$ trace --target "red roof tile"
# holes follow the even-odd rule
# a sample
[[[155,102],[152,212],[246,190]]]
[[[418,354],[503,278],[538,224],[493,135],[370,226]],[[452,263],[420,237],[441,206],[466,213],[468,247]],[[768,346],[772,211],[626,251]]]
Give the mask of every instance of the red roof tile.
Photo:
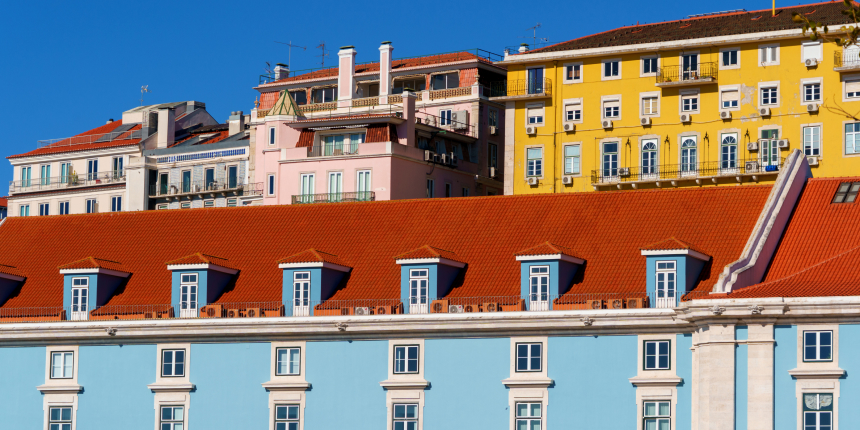
[[[59,270],[86,269],[96,269],[101,268],[129,273],[119,262],[97,258],[91,257],[87,257],[82,259],[65,264],[58,267]]]
[[[783,278],[762,283],[732,292],[729,298],[772,297],[860,296],[860,246],[813,265]]]
[[[140,133],[135,134],[138,137],[132,137],[132,132],[141,130],[141,125],[137,124],[127,132],[114,137],[110,133],[122,124],[121,119],[104,125],[72,137],[55,142],[51,144],[28,152],[6,157],[9,159],[42,155],[84,151],[114,147],[137,145],[140,141]],[[112,140],[101,142],[95,142],[101,139],[112,139]]]
[[[25,277],[24,273],[12,266],[9,266],[0,264],[0,273],[8,275],[21,277]]]
[[[792,21],[792,12],[796,11],[804,14],[812,20],[820,22],[833,28],[840,24],[848,24],[854,22],[842,13],[846,8],[843,2],[827,2],[777,8],[777,16],[771,17],[771,9],[743,12],[736,12],[648,24],[628,26],[590,35],[532,50],[526,53],[536,53],[595,48],[620,46],[647,43],[673,41],[782,30],[801,29],[800,25]],[[854,2],[855,8],[858,3]]]
[[[516,252],[514,256],[528,256],[551,255],[561,254],[580,259],[583,259],[576,255],[568,248],[553,244],[549,242],[544,242],[535,246]]]
[[[231,265],[227,259],[197,252],[177,259],[165,262],[165,265],[186,265],[207,264],[211,264],[232,269],[239,269],[232,264]]]
[[[470,264],[454,286],[449,297],[520,296],[520,265],[512,254],[540,242],[563,243],[588,262],[572,287],[572,292],[641,292],[645,290],[646,274],[640,248],[670,236],[682,237],[710,251],[712,257],[696,289],[710,291],[724,266],[739,257],[769,194],[771,186],[740,186],[665,190],[651,190],[408,200],[280,206],[260,206],[87,214],[50,217],[11,217],[0,228],[0,260],[29,275],[19,294],[9,299],[2,307],[57,306],[62,303],[62,278],[56,267],[85,255],[97,255],[121,262],[133,274],[124,288],[108,304],[168,304],[171,299],[171,277],[163,262],[204,249],[209,253],[227,258],[234,267],[241,270],[234,283],[217,301],[222,303],[282,301],[282,274],[275,263],[280,258],[311,248],[323,249],[350,263],[353,269],[346,284],[334,294],[333,299],[383,299],[400,297],[400,271],[392,257],[427,244],[456,252],[457,258]],[[443,222],[442,226],[428,220],[465,220],[482,222]]]
[[[313,146],[315,134],[315,131],[308,129],[302,129],[300,132],[299,138],[296,144],[296,147],[307,147],[309,148]]]
[[[467,263],[462,258],[458,258],[454,252],[434,247],[427,245],[425,245],[420,247],[395,256],[395,260],[429,259],[430,258],[443,258],[462,263]]]
[[[335,255],[327,253],[312,248],[289,256],[277,261],[277,264],[302,263],[306,263],[325,262],[339,265],[347,267],[350,267],[349,263],[342,260]]]
[[[705,255],[706,253],[690,244],[673,237],[669,238],[649,245],[642,248],[642,250],[647,251],[677,250],[690,250],[698,252]]]
[[[7,197],[0,197],[0,207],[8,207],[8,204]]]

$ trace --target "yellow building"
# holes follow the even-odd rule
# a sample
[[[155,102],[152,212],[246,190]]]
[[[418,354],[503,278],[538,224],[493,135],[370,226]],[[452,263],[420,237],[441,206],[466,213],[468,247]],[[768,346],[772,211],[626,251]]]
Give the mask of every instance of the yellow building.
[[[514,194],[761,183],[775,180],[781,162],[790,150],[799,149],[807,155],[814,177],[860,175],[860,66],[860,48],[843,49],[830,42],[812,42],[790,18],[793,10],[807,15],[810,19],[830,25],[831,32],[847,22],[841,1],[777,9],[774,17],[771,11],[739,11],[691,17],[683,20],[625,27],[537,49],[505,55],[508,80],[495,88],[494,100],[506,102],[505,194]]]

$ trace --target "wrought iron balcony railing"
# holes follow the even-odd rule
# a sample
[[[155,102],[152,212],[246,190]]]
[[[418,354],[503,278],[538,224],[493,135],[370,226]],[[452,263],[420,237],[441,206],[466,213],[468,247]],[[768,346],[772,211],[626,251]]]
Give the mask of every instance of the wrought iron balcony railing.
[[[209,193],[232,192],[242,192],[247,191],[262,194],[262,184],[256,183],[246,184],[239,180],[235,179],[229,179],[226,181],[214,181],[210,182],[202,181],[185,181],[166,183],[158,183],[150,186],[149,191],[149,197],[171,197],[184,195]]]
[[[697,67],[669,66],[662,67],[658,69],[655,82],[659,85],[672,85],[697,84],[716,81],[718,69],[717,63],[699,63]]]
[[[327,144],[310,147],[308,149],[308,157],[313,157],[336,156],[357,154],[359,145],[358,143],[342,143]]]
[[[31,178],[20,180],[10,181],[9,190],[9,194],[15,194],[31,192],[64,189],[126,182],[126,172],[123,170],[110,171],[87,173],[73,173],[69,175],[40,178]]]
[[[491,83],[490,97],[505,97],[520,96],[524,97],[531,96],[552,96],[552,83],[550,78],[543,79],[532,79],[512,80],[502,81]]]
[[[375,191],[366,191],[362,192],[353,192],[331,193],[292,195],[292,204],[326,203],[354,202],[371,201],[375,201]]]
[[[609,167],[601,169],[591,170],[591,182],[596,185],[607,184],[645,182],[654,182],[703,178],[708,177],[731,176],[760,174],[777,174],[785,158],[768,162],[764,162],[759,158],[753,159],[736,159],[720,161],[632,167]]]

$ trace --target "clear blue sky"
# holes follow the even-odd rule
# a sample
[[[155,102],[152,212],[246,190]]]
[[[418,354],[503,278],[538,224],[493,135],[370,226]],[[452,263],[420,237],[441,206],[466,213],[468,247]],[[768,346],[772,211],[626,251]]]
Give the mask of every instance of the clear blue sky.
[[[356,45],[359,62],[377,60],[380,41],[393,41],[395,58],[444,52],[477,47],[501,54],[506,46],[520,45],[531,32],[526,30],[540,21],[538,36],[559,42],[624,25],[678,19],[694,14],[741,8],[750,10],[770,8],[771,2],[734,0],[715,2],[668,0],[634,3],[595,1],[551,2],[459,1],[447,3],[352,1],[163,1],[142,2],[5,1],[0,19],[0,154],[4,157],[36,148],[36,140],[67,137],[101,125],[109,118],[119,119],[123,111],[139,105],[140,87],[146,84],[153,91],[145,96],[145,104],[190,100],[202,101],[217,120],[224,122],[232,110],[250,111],[257,92],[252,89],[267,62],[287,62],[287,47],[273,41],[288,41],[308,47],[307,51],[293,49],[293,70],[313,67],[319,62],[317,45],[323,40],[333,51],[326,64],[334,64],[338,46]],[[0,195],[5,195],[13,173],[7,160],[0,160]],[[796,1],[777,5],[800,4]]]

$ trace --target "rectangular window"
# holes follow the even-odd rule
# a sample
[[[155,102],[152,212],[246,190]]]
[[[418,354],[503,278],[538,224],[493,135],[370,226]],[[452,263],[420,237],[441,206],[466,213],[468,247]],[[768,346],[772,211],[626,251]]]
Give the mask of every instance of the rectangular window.
[[[399,94],[403,93],[406,88],[412,91],[424,91],[426,87],[426,81],[422,78],[417,79],[399,79],[395,80],[393,85],[392,94]]]
[[[498,167],[497,161],[498,159],[498,146],[492,143],[488,143],[488,167],[492,167],[494,168]]]
[[[574,82],[581,81],[582,77],[581,78],[581,73],[582,65],[578,64],[570,64],[565,66],[565,75],[564,79],[568,82]]]
[[[270,128],[269,129],[269,145],[275,145],[276,141],[276,128],[272,127]]]
[[[328,183],[328,197],[330,201],[340,201],[342,198],[342,172],[329,172]]]
[[[394,373],[418,373],[419,346],[415,345],[409,346],[394,346]]]
[[[620,74],[620,61],[615,60],[611,61],[603,61],[603,78],[609,78],[618,77]]]
[[[210,208],[215,207],[215,201],[213,200],[204,200],[203,205],[204,208]]]
[[[236,207],[237,205],[237,199],[235,198],[230,198],[228,199],[227,200],[227,207]]]
[[[431,76],[431,84],[432,90],[440,90],[458,88],[459,86],[459,73],[455,72],[456,73],[448,73],[435,75]]]
[[[487,111],[489,111],[488,121],[488,125],[492,127],[498,127],[499,123],[498,119],[499,111],[496,109],[491,108]]]
[[[277,348],[276,352],[277,360],[277,368],[276,375],[300,375],[300,348]]]
[[[739,90],[727,90],[721,92],[721,108],[726,109],[737,108],[739,105]]]
[[[541,413],[542,403],[518,403],[516,405],[516,419],[515,430],[541,430]]]
[[[516,345],[516,372],[537,372],[541,371],[542,343],[520,343]]]
[[[309,316],[310,304],[310,287],[311,277],[310,272],[294,272],[293,289],[293,316]]]
[[[185,364],[185,349],[180,349],[178,350],[162,350],[162,377],[180,377],[184,376]]]
[[[565,121],[581,121],[581,103],[577,101],[565,105]]]
[[[72,320],[87,320],[88,304],[88,284],[89,278],[82,277],[84,278],[73,278],[72,282],[71,299],[72,303],[71,316]]]
[[[290,92],[290,94],[297,105],[299,106],[307,104],[307,94],[306,90],[300,90],[298,91]]]
[[[802,42],[802,56],[801,60],[805,62],[807,59],[823,60],[823,56],[822,45],[820,41],[809,41],[805,42]]]
[[[670,367],[670,341],[646,341],[644,344],[644,370],[668,370]]]
[[[232,165],[227,167],[227,185],[229,189],[234,189],[238,187],[238,165]]]
[[[689,112],[698,111],[699,107],[698,106],[698,102],[699,94],[690,94],[681,96],[682,104],[682,112]]]
[[[656,264],[656,307],[661,308],[673,308],[676,304],[676,261],[658,261]]]
[[[739,52],[736,48],[731,50],[727,50],[723,51],[721,57],[722,63],[721,63],[723,67],[734,66],[738,66],[738,56]]]
[[[370,201],[372,188],[371,175],[371,170],[361,170],[357,171],[356,188],[357,194],[356,198],[362,201]]]
[[[124,157],[113,157],[112,160],[112,176],[114,180],[119,179],[124,177]]]
[[[440,121],[439,122],[440,126],[450,126],[452,123],[452,110],[450,109],[442,109],[444,110],[439,110],[439,117]]]
[[[642,97],[642,115],[659,115],[658,102],[658,97]]]
[[[111,211],[113,212],[117,212],[122,211],[122,197],[120,196],[113,196],[111,199]]]
[[[426,197],[430,198],[434,198],[435,196],[435,181],[432,179],[427,179],[426,184]]]
[[[51,379],[68,379],[73,378],[73,369],[74,353],[69,351],[70,352],[53,352],[51,356]]]
[[[204,171],[204,186],[206,190],[217,190],[217,184],[215,180],[215,168],[206,168]]]
[[[51,407],[49,410],[49,430],[72,430],[72,407]]]
[[[330,87],[328,88],[320,88],[312,90],[312,103],[322,103],[331,102],[337,100],[337,87]]]
[[[70,183],[70,176],[72,171],[72,167],[71,163],[65,162],[60,163],[60,172],[61,174],[59,179],[62,184]]]
[[[161,406],[160,423],[160,430],[183,430],[184,420],[184,408],[181,406]]]
[[[393,404],[393,430],[418,430],[418,404]]]
[[[603,118],[618,118],[620,115],[620,100],[616,99],[609,100],[603,100]]]
[[[647,58],[642,58],[642,74],[653,74],[657,73],[657,65],[658,61],[657,57],[651,57]]]
[[[156,207],[156,210],[167,210],[168,208],[168,204],[164,203],[160,204],[159,203]]]
[[[462,196],[464,197],[468,197],[470,194],[470,190],[468,188],[464,187],[462,189]]]
[[[762,46],[759,53],[760,57],[760,62],[764,64],[773,64],[779,62],[779,45],[770,45],[768,46]]]
[[[860,80],[851,80],[845,82],[845,98],[860,98]]]
[[[644,430],[670,430],[671,417],[670,406],[670,402],[645,402],[643,408]]]
[[[833,393],[822,393],[818,394],[808,393],[803,393],[803,430],[832,430]]]
[[[804,92],[804,101],[808,102],[821,101],[821,83],[810,83],[803,86]]]
[[[776,105],[778,102],[778,98],[777,100],[778,94],[777,87],[765,87],[760,89],[761,97],[760,104],[764,106],[769,105]]]
[[[807,156],[820,156],[820,138],[821,134],[820,130],[820,126],[809,126],[807,127],[803,127],[803,140],[804,154]]]
[[[564,148],[564,170],[566,175],[580,175],[580,145],[566,145]]]
[[[87,160],[87,180],[96,180],[98,175],[98,159],[93,159],[91,160]]]
[[[428,307],[429,299],[428,295],[429,283],[429,270],[425,269],[410,269],[409,276],[409,313],[414,314],[424,314],[428,313]]]
[[[59,205],[59,214],[62,215],[66,215],[70,213],[69,210],[69,203],[71,202],[66,201],[64,202],[60,202]]]
[[[446,198],[451,197],[452,193],[452,189],[451,184],[447,183],[445,185],[445,196]]]
[[[542,148],[527,148],[527,177],[538,177],[542,175]]]
[[[192,318],[197,317],[198,301],[198,275],[195,273],[180,274],[180,316]]]
[[[275,176],[274,174],[270,174],[268,175],[267,176],[267,195],[271,196],[275,194]]]
[[[40,185],[50,185],[51,181],[51,166],[49,165],[43,165],[41,166],[40,175]]]
[[[29,205],[21,205],[20,208],[20,216],[29,216]]]
[[[315,191],[315,178],[314,174],[302,174],[300,178],[301,178],[301,187],[302,203],[309,203],[313,202],[313,195]]]
[[[860,123],[850,123],[845,125],[845,146],[846,144],[845,153],[848,154],[856,154],[860,153]]]
[[[180,208],[183,209],[190,209],[191,207],[191,202],[181,202],[180,204]]]
[[[39,206],[39,215],[42,216],[46,216],[50,214],[49,208],[49,204],[47,203],[40,203]]]
[[[807,362],[816,361],[832,361],[833,339],[833,335],[832,331],[804,331],[804,354],[803,361]]]
[[[544,108],[543,104],[537,104],[535,105],[527,105],[526,109],[527,111],[527,118],[528,124],[544,124]]]
[[[538,68],[532,68],[527,70],[527,90],[528,94],[541,94],[545,92],[544,83],[545,85],[544,76],[544,70],[543,66]]]
[[[300,418],[299,413],[300,405],[275,405],[275,430],[299,430]]]
[[[22,167],[21,170],[21,186],[23,187],[27,187],[31,186],[31,167]]]

